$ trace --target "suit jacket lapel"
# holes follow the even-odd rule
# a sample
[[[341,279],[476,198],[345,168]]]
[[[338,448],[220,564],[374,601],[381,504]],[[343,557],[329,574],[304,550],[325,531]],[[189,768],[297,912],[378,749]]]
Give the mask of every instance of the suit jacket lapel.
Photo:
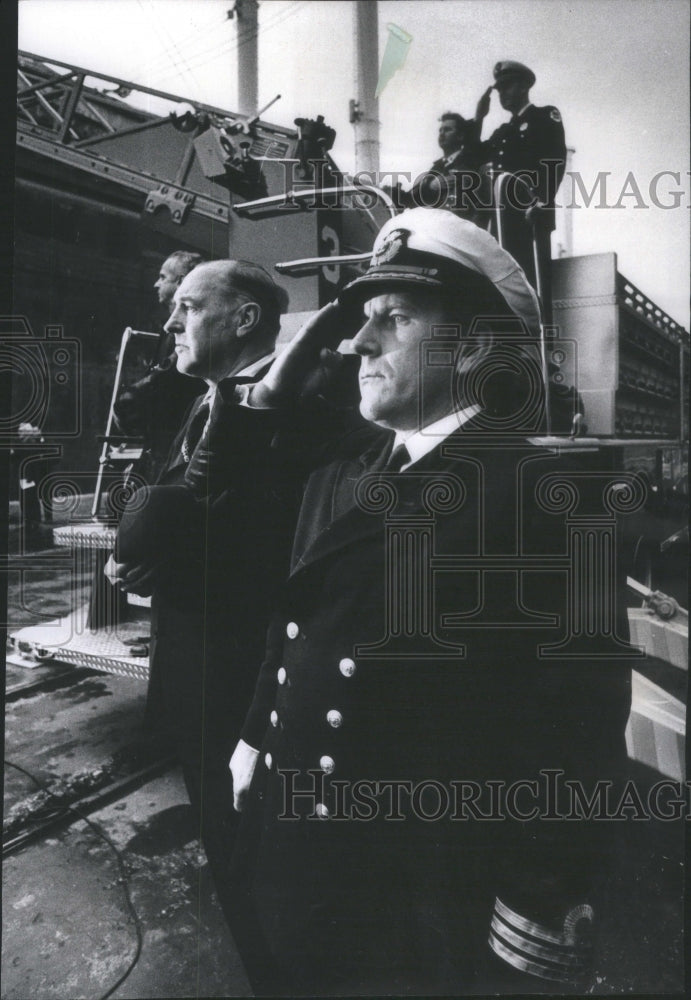
[[[182,446],[185,439],[207,394],[205,393],[196,398],[191,404],[182,425],[171,446],[166,464],[157,481],[158,483],[173,470],[186,463],[182,454]],[[230,376],[228,380],[236,384],[243,384],[257,381],[263,377],[269,369],[275,357],[275,352],[249,366],[236,376]]]
[[[158,482],[162,480],[173,470],[179,466],[186,464],[182,455],[182,444],[201,407],[206,394],[203,394],[196,398],[192,403],[188,411],[187,416],[182,425],[171,446],[166,464],[159,477]]]
[[[358,481],[366,474],[382,472],[391,448],[391,436],[373,462],[371,451],[352,462],[341,463],[337,468],[329,467],[328,481],[320,476],[313,478],[305,495],[309,509],[313,512],[320,511],[322,516],[310,538],[303,534],[300,546],[295,548],[292,575],[343,547],[383,531],[385,514],[368,512],[356,500],[355,491]],[[443,445],[456,435],[451,435],[415,464],[409,472],[430,474],[447,471],[454,465],[453,459],[442,459],[440,452]],[[389,473],[399,478],[399,503],[407,506],[412,514],[421,509],[419,485],[404,473]],[[338,506],[346,496],[350,499],[346,507],[339,513]],[[340,500],[335,499],[336,490],[342,491]],[[336,516],[331,519],[325,514],[333,511]]]
[[[349,537],[380,528],[380,519],[362,510],[356,501],[355,490],[358,482],[365,474],[382,468],[391,449],[391,435],[387,434],[375,443],[357,458],[333,463],[311,477],[305,493],[294,545],[292,572],[296,572],[308,563],[345,543]]]

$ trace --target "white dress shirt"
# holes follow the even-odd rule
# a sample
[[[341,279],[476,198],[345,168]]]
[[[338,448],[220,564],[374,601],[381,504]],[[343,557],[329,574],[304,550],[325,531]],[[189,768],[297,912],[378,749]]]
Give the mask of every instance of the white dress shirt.
[[[410,456],[410,461],[401,467],[401,472],[420,460],[457,429],[465,424],[480,411],[481,407],[475,404],[461,410],[453,412],[425,427],[416,431],[397,431],[394,441],[392,453],[401,445],[405,445]]]

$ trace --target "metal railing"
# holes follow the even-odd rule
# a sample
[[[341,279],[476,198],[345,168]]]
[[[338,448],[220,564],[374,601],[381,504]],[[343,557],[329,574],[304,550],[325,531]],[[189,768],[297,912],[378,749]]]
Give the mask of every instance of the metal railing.
[[[93,519],[98,517],[103,489],[104,474],[107,467],[112,467],[115,462],[122,463],[134,462],[141,453],[141,449],[126,449],[127,442],[122,435],[113,436],[113,431],[115,420],[115,408],[120,391],[126,351],[131,339],[138,337],[158,339],[159,334],[146,331],[137,331],[127,326],[122,336],[105,433],[99,462],[99,466],[91,513]]]

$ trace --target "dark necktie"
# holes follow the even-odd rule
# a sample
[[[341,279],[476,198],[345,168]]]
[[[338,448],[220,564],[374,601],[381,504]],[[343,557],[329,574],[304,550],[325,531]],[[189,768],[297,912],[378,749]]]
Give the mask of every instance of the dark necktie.
[[[397,472],[401,470],[402,466],[410,462],[411,458],[408,450],[405,444],[401,444],[395,448],[386,463],[383,471],[388,472]]]
[[[182,457],[185,463],[189,463],[191,457],[204,432],[210,416],[210,408],[208,402],[203,402],[189,424],[181,446],[181,451]]]

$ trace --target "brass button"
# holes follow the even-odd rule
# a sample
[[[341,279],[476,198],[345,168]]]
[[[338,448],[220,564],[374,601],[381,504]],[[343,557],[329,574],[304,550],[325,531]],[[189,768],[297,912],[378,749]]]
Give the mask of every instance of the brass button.
[[[324,772],[326,774],[330,774],[334,771],[335,767],[335,762],[332,757],[325,755],[320,758],[319,763],[320,767]]]
[[[329,710],[326,715],[327,721],[332,728],[338,728],[342,725],[343,719],[341,713],[337,710]]]
[[[339,663],[339,669],[344,677],[352,677],[356,670],[356,663],[350,658],[342,658]]]
[[[285,684],[286,678],[286,671],[284,667],[280,667],[277,673],[277,679],[279,684],[281,685]]]
[[[274,728],[278,726],[278,716],[277,711],[273,710],[270,715],[270,720],[271,724]]]
[[[318,803],[315,807],[315,812],[318,817],[322,819],[328,819],[330,814],[328,807],[322,803]]]
[[[299,626],[294,622],[289,622],[286,627],[286,633],[289,639],[295,639],[299,634]]]
[[[264,759],[267,769],[271,769],[273,761],[271,753],[266,753]]]

